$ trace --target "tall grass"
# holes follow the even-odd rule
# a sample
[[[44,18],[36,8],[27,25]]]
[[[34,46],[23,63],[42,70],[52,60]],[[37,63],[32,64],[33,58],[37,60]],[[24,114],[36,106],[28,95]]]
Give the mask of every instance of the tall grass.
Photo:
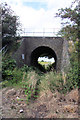
[[[64,78],[62,74],[63,73],[58,72],[54,71],[56,72],[51,71],[44,74],[43,74],[38,70],[34,68],[30,67],[29,67],[26,65],[25,64],[22,68],[18,68],[16,67],[16,63],[13,59],[6,57],[8,58],[4,58],[2,64],[3,67],[2,68],[3,79],[2,86],[5,87],[11,86],[16,87],[14,86],[18,87],[23,88],[25,92],[27,101],[33,97],[34,99],[34,95],[36,99],[38,93],[42,91],[43,92],[48,91],[46,90],[51,90],[49,91],[54,92],[56,90],[62,93],[65,93],[77,87],[78,87],[78,83],[79,81],[78,76],[77,72],[78,74],[78,64],[79,63],[75,62],[66,75],[65,79],[65,83],[64,80]]]

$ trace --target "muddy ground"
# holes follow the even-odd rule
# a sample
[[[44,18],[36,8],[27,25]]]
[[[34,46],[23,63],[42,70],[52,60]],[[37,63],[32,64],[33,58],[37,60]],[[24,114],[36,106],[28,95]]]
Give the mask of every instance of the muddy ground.
[[[78,118],[79,116],[79,103],[78,105],[79,96],[78,89],[75,89],[65,95],[63,94],[61,94],[57,91],[56,90],[53,94],[51,91],[47,90],[46,92],[42,92],[40,93],[38,98],[37,99],[33,101],[33,100],[30,101],[28,105],[26,102],[26,97],[24,91],[24,89],[18,89],[18,90],[14,88],[5,88],[1,90],[0,91],[0,116],[2,115],[3,118]],[[2,98],[2,106],[1,103],[1,99]],[[2,97],[1,97],[1,93],[2,93]],[[1,112],[2,110],[2,114]]]

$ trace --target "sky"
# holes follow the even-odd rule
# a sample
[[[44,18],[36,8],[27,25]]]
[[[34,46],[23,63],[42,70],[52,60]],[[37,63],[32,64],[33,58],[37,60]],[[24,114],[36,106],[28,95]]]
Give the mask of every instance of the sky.
[[[9,5],[10,5],[12,9],[15,13],[15,14],[19,16],[21,24],[22,24],[22,27],[24,31],[24,34],[26,34],[26,32],[42,32],[46,33],[47,32],[51,32],[53,33],[58,31],[62,27],[61,23],[61,19],[60,18],[56,18],[55,16],[58,10],[58,9],[62,8],[69,7],[73,1],[74,0],[2,0],[2,2],[7,2],[8,4]],[[47,34],[48,36],[48,33]]]
[[[74,0],[2,0],[2,2],[6,2],[7,4],[11,6],[11,8],[15,13],[15,15],[19,16],[20,22],[22,26],[23,31],[22,35],[27,36],[27,35],[30,36],[55,36],[56,33],[60,30],[62,26],[61,23],[61,19],[57,17],[57,19],[55,16],[58,11],[58,9],[67,7],[71,7],[70,6],[73,1]],[[41,60],[54,62],[54,58],[53,58],[50,60],[46,58],[39,58],[39,61],[41,61]],[[34,33],[36,32],[43,32],[41,33]],[[27,32],[33,32],[31,33],[25,33]],[[51,33],[46,33],[46,32],[50,32]]]
[[[55,61],[55,59],[54,58],[48,59],[48,57],[40,57],[39,56],[38,61],[42,61],[42,60],[47,62],[51,62],[54,63]]]

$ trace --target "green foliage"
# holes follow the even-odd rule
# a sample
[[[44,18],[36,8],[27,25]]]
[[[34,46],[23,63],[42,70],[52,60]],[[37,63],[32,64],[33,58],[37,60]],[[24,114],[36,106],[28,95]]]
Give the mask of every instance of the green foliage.
[[[58,90],[60,92],[61,91],[63,87],[63,83],[62,74],[60,73],[55,73],[57,72],[52,73],[51,71],[49,78],[50,82],[50,86],[49,86],[51,91],[54,92],[52,91]]]
[[[23,80],[22,79],[23,74],[21,70],[16,67],[16,61],[9,56],[5,56],[4,58],[3,56],[2,67],[2,80],[4,81],[2,85],[3,87],[8,86],[13,86],[13,85],[18,83]]]
[[[64,27],[58,32],[60,33],[57,33],[63,37],[65,37],[68,41],[71,40],[75,42],[78,37],[78,32],[77,25],[72,25],[74,26],[70,25],[68,25]]]
[[[40,91],[44,91],[49,90],[49,78],[48,80],[49,74],[47,72],[45,75],[44,73],[41,77],[40,75],[39,88]]]
[[[67,83],[65,84],[69,85],[69,89],[72,88],[79,86],[78,85],[79,80],[78,75],[78,61],[77,61],[75,62],[74,62],[72,67],[69,71],[67,75]]]
[[[14,42],[13,44],[7,47],[7,50],[6,55],[8,52],[9,55],[13,55],[17,50],[20,46],[20,43]]]
[[[3,28],[2,26],[2,45],[5,46],[6,45],[10,47],[12,45],[14,45],[12,44],[16,42],[16,36],[19,29],[19,27],[20,25],[18,16],[15,15],[14,11],[11,10],[13,9],[9,8],[11,7],[6,4],[8,3],[2,3],[1,2],[0,7],[2,10],[1,14],[2,24]]]
[[[31,98],[31,97],[35,95],[35,88],[32,88],[28,85],[30,84],[25,84],[24,87],[26,97],[26,101],[29,102],[29,101]]]
[[[71,7],[63,9],[64,8],[62,8],[58,10],[59,12],[60,13],[56,13],[57,17],[62,17],[60,18],[64,19],[68,18],[70,21],[68,22],[72,21],[70,22],[74,22],[74,24],[78,24],[79,20],[79,0],[77,0],[77,1],[73,3],[73,5],[71,5]],[[73,9],[73,6],[75,4],[77,3],[76,7]]]
[[[2,87],[3,88],[8,86],[8,81],[6,80],[4,81],[3,81],[1,85]]]
[[[70,91],[75,88],[79,87],[79,83],[78,85],[79,81],[78,74],[79,73],[78,69],[79,71],[78,67],[78,63],[76,60],[76,63],[75,61],[69,70],[67,74],[66,81],[66,82],[64,85],[64,81],[61,74],[59,73],[50,73],[49,78],[48,78],[50,81],[50,90],[53,91],[57,90],[62,93],[65,93]]]
[[[12,72],[16,66],[16,61],[9,56],[5,56],[4,58],[3,56],[2,63],[2,76],[3,80],[10,80],[12,77]]]
[[[40,77],[40,82],[39,87],[40,91],[42,91],[51,90],[52,92],[56,90],[58,90],[58,91],[62,89],[63,83],[63,81],[61,73],[54,72],[50,71],[52,72],[49,72],[41,76]]]
[[[3,70],[9,69],[12,70],[16,67],[16,61],[9,56],[5,56],[4,58],[3,56],[2,63]],[[7,58],[6,59],[6,57],[7,57]]]
[[[80,7],[79,0],[75,0],[71,5],[69,8],[65,8],[65,9],[62,8],[58,10],[58,13],[56,13],[56,17],[60,17],[62,20],[66,20],[62,23],[64,25],[62,29],[60,30],[59,34],[67,40],[73,41],[71,46],[69,46],[70,61],[71,65],[69,71],[65,74],[67,74],[66,82],[64,86],[63,84],[62,91],[63,93],[67,93],[65,92],[72,90],[74,88],[79,87],[79,75],[78,77],[79,73],[79,66],[78,68],[79,64],[78,61],[79,57],[78,56],[80,55],[78,55],[80,52],[79,42],[80,34],[80,24],[79,26],[80,20],[80,13],[79,11]]]
[[[80,20],[80,14],[79,9],[80,7],[79,0],[75,0],[75,2],[73,2],[69,8],[65,8],[65,9],[62,8],[58,10],[58,13],[56,13],[56,17],[59,17],[63,19],[61,20],[65,20],[62,24],[66,25],[60,30],[59,34],[60,34],[68,40],[73,40],[75,42],[78,37],[79,40],[80,36],[79,38],[80,34],[79,35],[80,31],[80,26],[79,28],[80,24],[79,26]]]
[[[12,79],[9,81],[13,84],[19,84],[22,80],[23,74],[21,70],[17,68],[15,68],[12,72]]]
[[[64,80],[61,73],[59,71],[59,73],[55,71],[56,72],[51,71],[46,73],[47,74],[41,74],[36,71],[38,70],[33,70],[32,66],[31,68],[26,65],[25,65],[21,68],[17,68],[16,66],[16,62],[11,58],[9,56],[3,57],[2,66],[3,66],[2,69],[3,78],[2,87],[12,86],[24,88],[26,99],[27,103],[29,103],[29,101],[38,97],[40,91],[45,91],[49,90],[53,92],[56,90],[57,90],[62,93],[65,93],[70,91],[75,88],[79,87],[78,70],[78,63],[77,58],[75,58],[75,61],[74,59],[74,55],[72,55],[72,59],[71,57],[72,62],[69,70],[66,76],[66,81],[64,85]],[[77,57],[77,55],[75,54],[76,56],[75,57]]]
[[[38,74],[38,72],[37,72],[31,68],[26,65],[25,65],[21,68],[17,68],[16,66],[16,62],[12,59],[9,57],[6,58],[8,59],[4,58],[3,57],[2,67],[3,65],[2,69],[3,79],[4,83],[3,81],[3,87],[12,85],[19,85],[24,86],[25,90],[25,92],[27,95],[27,99],[29,99],[32,95],[33,93],[34,95],[35,91],[36,86],[37,86],[39,90],[44,90],[51,89],[49,90],[53,91],[57,89],[59,91],[60,91],[64,93],[71,90],[76,87],[78,87],[78,81],[79,83],[78,74],[78,61],[75,62],[72,62],[71,67],[67,74],[66,83],[67,84],[63,84],[64,82],[62,78],[62,74],[60,73],[54,72],[50,71],[52,72],[48,72],[45,74]],[[73,59],[71,60],[73,61]],[[24,79],[23,77],[24,75]],[[28,96],[29,94],[29,98]],[[4,81],[5,80],[7,81]]]
[[[74,62],[72,67],[70,69],[67,74],[66,82],[67,83],[63,85],[62,90],[61,92],[64,93],[68,92],[74,89],[74,88],[78,88],[79,87],[79,83],[78,85],[79,81],[78,72],[79,74],[78,67],[78,62]]]
[[[33,67],[28,67],[28,66],[24,64],[24,65],[21,69],[22,72],[26,72],[34,70],[33,69]]]
[[[49,72],[50,70],[54,70],[55,68],[55,62],[53,63],[51,62],[39,61],[39,63],[45,70],[45,72]]]
[[[29,100],[34,99],[35,99],[39,96],[37,95],[38,93],[38,88],[37,90],[38,82],[38,76],[36,72],[32,70],[33,71],[30,71],[26,72],[24,77],[22,85],[24,89],[26,97],[26,100],[28,104]]]

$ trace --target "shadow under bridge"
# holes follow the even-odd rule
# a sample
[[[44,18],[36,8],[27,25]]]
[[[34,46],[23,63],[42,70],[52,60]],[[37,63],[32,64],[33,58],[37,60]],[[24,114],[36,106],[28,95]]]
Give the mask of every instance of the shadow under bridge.
[[[52,69],[56,70],[57,58],[56,54],[55,54],[54,50],[49,47],[43,46],[39,46],[41,47],[38,47],[32,51],[31,56],[31,65],[36,67],[43,72],[44,72],[48,71],[40,64],[38,60],[40,56],[41,57],[45,57],[50,58],[48,59],[54,58],[54,63],[52,63],[51,67],[47,70],[50,71]]]

